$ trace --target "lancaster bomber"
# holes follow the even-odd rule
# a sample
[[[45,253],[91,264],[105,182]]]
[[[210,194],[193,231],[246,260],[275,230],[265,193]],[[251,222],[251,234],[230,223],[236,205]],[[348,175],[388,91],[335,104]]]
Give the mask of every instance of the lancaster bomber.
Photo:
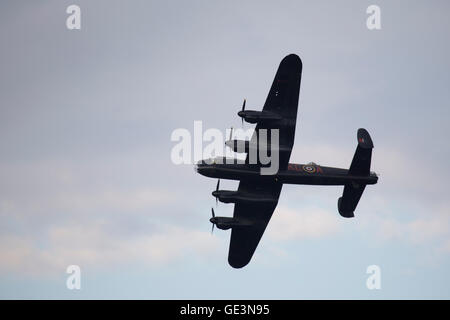
[[[233,268],[242,268],[249,263],[277,205],[283,184],[318,185],[343,185],[343,195],[337,201],[338,213],[345,218],[352,218],[356,207],[366,186],[377,183],[378,177],[376,173],[370,171],[373,142],[368,132],[363,128],[357,130],[357,147],[349,169],[321,166],[314,163],[302,164],[288,163],[294,142],[302,66],[302,61],[296,54],[290,54],[281,61],[262,111],[245,110],[245,101],[238,115],[244,121],[257,125],[250,141],[230,140],[225,143],[234,151],[247,153],[245,161],[231,163],[224,158],[216,158],[199,161],[196,165],[196,171],[202,175],[213,178],[218,178],[216,189],[212,194],[218,202],[235,203],[233,217],[216,217],[213,208],[210,222],[219,229],[232,229],[229,249],[228,262]],[[269,131],[277,128],[279,135],[278,148],[269,152],[278,152],[279,165],[275,174],[261,174],[261,167],[265,166],[259,161],[252,163],[249,158],[254,139],[264,130]],[[219,190],[220,179],[240,180],[238,191]],[[238,145],[243,146],[239,150]]]

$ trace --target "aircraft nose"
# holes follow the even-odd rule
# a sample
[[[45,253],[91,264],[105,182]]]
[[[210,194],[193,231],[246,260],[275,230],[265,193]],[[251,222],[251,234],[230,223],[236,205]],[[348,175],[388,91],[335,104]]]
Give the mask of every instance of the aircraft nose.
[[[195,163],[194,166],[194,171],[198,173],[200,173],[201,168],[202,164],[200,160],[199,162]]]
[[[209,177],[214,177],[215,170],[214,165],[208,164],[204,162],[202,163],[197,163],[196,168],[196,172],[202,175]]]

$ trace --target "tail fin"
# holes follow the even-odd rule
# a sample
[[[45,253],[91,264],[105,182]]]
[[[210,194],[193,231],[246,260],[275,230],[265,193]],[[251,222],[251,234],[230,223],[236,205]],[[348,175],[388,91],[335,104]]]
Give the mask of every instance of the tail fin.
[[[348,172],[348,175],[357,176],[370,176],[370,169],[373,144],[372,140],[367,130],[360,128],[357,133],[358,145]],[[354,211],[361,197],[366,185],[353,182],[344,186],[343,196],[338,199],[338,210],[341,216],[348,218],[354,217]]]

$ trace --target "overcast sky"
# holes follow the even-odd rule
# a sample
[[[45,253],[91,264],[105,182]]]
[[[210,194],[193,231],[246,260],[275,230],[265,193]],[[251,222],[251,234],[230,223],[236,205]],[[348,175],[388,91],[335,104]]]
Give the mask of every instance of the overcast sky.
[[[213,298],[234,299],[385,298],[450,298],[450,220],[448,127],[450,118],[450,45],[448,40],[450,3],[446,1],[133,1],[78,1],[3,1],[0,6],[0,298]],[[235,271],[227,263],[230,231],[217,230],[210,235],[210,207],[216,204],[211,194],[217,181],[196,174],[191,165],[174,165],[170,160],[172,130],[183,127],[193,132],[194,120],[203,120],[203,129],[240,127],[236,113],[245,97],[248,109],[261,110],[280,60],[289,53],[300,55],[303,65],[296,136],[291,162],[308,162],[348,169],[356,147],[356,130],[362,126],[370,132],[374,143],[372,169],[380,174],[379,184],[367,187],[352,220],[339,217],[337,202],[343,187],[284,186],[277,209],[249,266]],[[366,289],[366,267],[376,264],[381,268],[381,290]],[[66,289],[66,268],[70,265],[81,266],[81,290]],[[81,30],[66,29],[67,7],[73,3],[81,7]],[[381,30],[368,30],[366,8],[373,3],[381,8]],[[219,203],[215,213],[231,217],[233,206]],[[221,188],[236,190],[238,182],[221,181]]]

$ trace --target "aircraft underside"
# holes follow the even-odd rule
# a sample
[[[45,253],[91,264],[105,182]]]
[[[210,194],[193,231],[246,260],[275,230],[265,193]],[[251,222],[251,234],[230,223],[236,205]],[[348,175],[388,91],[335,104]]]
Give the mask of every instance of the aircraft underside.
[[[249,263],[278,203],[283,184],[318,185],[344,185],[342,196],[337,201],[339,215],[346,218],[352,218],[357,205],[367,185],[377,183],[378,176],[370,171],[373,142],[368,132],[362,128],[357,131],[358,144],[352,161],[348,169],[321,166],[314,163],[302,164],[289,163],[291,153],[294,142],[302,67],[302,61],[297,55],[292,54],[285,57],[280,63],[265,103],[261,111],[245,110],[246,99],[237,115],[243,120],[256,125],[252,138],[247,141],[234,140],[230,132],[230,139],[224,144],[236,153],[248,153],[244,162],[233,159],[217,158],[200,161],[196,166],[196,171],[205,176],[219,179],[216,188],[212,193],[217,202],[234,203],[233,217],[217,217],[212,209],[211,225],[223,230],[231,229],[228,263],[235,268],[241,268]],[[220,190],[220,179],[240,180],[238,190]],[[270,156],[275,155],[274,162],[254,161],[252,154],[263,155],[270,149]],[[261,139],[269,130],[275,134],[273,140],[279,142],[274,144],[267,142],[261,144]],[[267,173],[272,163],[276,169]]]

